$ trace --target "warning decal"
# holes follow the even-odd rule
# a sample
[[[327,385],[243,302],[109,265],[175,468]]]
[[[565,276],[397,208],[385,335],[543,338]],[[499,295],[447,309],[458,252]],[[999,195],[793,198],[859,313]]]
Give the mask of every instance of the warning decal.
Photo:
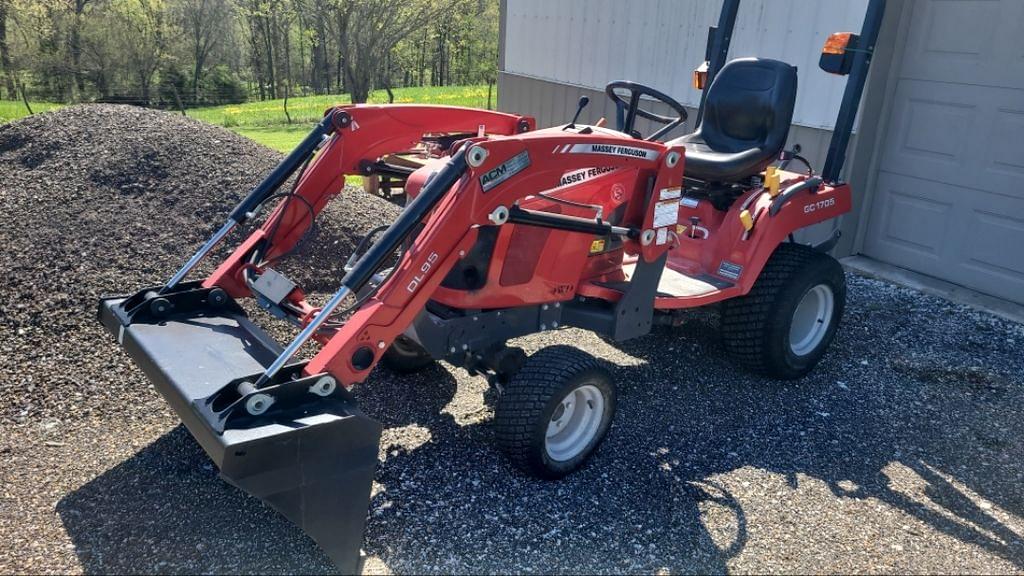
[[[718,271],[718,274],[723,277],[732,279],[733,280],[737,280],[742,273],[743,267],[738,264],[729,261],[723,260],[720,264]]]
[[[659,200],[667,200],[680,198],[681,194],[681,187],[674,187],[672,188],[665,188],[661,190],[659,196]]]
[[[672,226],[676,224],[678,220],[678,202],[674,200],[659,201],[655,206],[653,223],[653,227],[657,228],[661,227]]]

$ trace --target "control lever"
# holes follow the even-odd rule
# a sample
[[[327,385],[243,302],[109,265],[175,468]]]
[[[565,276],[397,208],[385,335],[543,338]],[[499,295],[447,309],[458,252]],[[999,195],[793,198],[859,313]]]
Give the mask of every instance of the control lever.
[[[709,230],[705,227],[700,226],[700,218],[697,216],[692,216],[689,218],[690,224],[688,236],[692,239],[698,239],[697,233],[701,234],[700,239],[707,239],[709,236]]]
[[[589,98],[586,96],[581,96],[578,102],[578,106],[575,114],[571,122],[567,127],[569,129],[575,129],[575,125],[580,115],[583,110],[589,103]]]

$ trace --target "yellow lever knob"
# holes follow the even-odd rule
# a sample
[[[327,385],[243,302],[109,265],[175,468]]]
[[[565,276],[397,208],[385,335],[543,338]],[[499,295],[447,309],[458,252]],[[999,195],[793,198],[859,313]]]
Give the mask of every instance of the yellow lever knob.
[[[780,193],[780,175],[776,173],[769,177],[767,182],[770,196],[774,198]]]
[[[753,218],[749,211],[745,209],[740,213],[739,217],[742,224],[745,230],[749,232],[753,227],[754,223]]]

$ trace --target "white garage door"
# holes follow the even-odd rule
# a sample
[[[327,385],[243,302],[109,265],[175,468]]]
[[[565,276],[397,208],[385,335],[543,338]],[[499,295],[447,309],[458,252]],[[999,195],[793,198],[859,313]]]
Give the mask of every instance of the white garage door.
[[[1024,39],[1024,0],[918,0],[914,5],[888,127],[863,251],[878,259],[1024,304]]]

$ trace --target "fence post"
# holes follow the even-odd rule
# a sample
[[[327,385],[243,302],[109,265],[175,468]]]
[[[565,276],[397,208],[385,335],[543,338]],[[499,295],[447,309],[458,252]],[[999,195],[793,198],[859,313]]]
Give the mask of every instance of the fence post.
[[[24,84],[20,85],[22,98],[26,108],[30,116],[35,114],[32,110],[27,97]]]
[[[285,89],[283,107],[287,122],[290,126],[293,122],[288,109],[288,104],[290,95],[291,85],[291,81],[289,78],[285,84]]]
[[[172,92],[174,96],[175,100],[180,111],[183,116],[187,116],[185,109],[181,100],[177,89],[175,85],[171,83]]]

